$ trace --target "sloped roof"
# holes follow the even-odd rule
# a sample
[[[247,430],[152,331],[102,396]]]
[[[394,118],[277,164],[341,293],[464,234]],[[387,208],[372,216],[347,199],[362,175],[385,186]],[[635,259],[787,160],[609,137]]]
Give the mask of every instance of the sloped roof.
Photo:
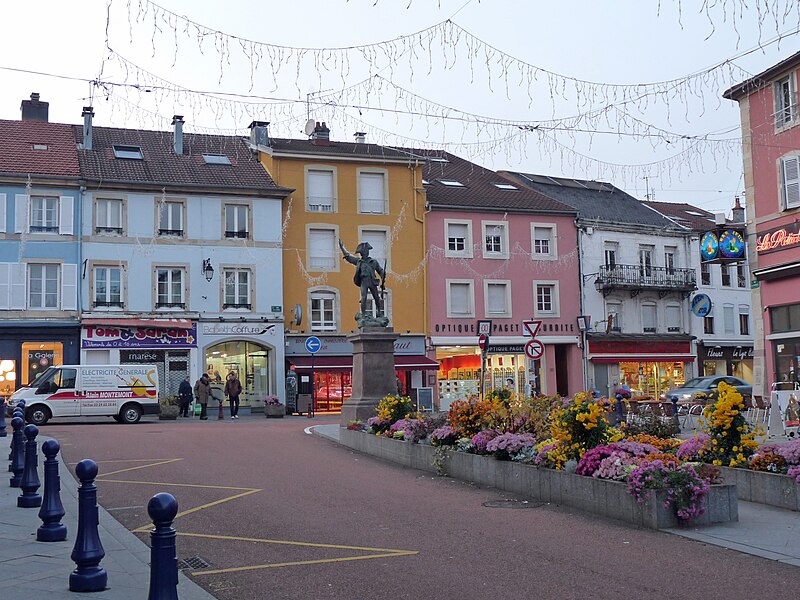
[[[184,186],[222,188],[230,190],[254,190],[275,194],[284,195],[290,191],[277,185],[260,163],[257,155],[250,150],[248,141],[241,137],[184,133],[183,154],[177,156],[173,149],[173,132],[101,127],[93,127],[92,150],[77,150],[82,176],[92,181],[152,184],[168,186]],[[116,158],[114,145],[137,146],[142,150],[143,160]],[[232,164],[207,164],[202,154],[226,155]],[[74,143],[83,143],[82,126],[74,125],[73,129]]]
[[[662,214],[668,216],[679,224],[689,228],[695,231],[706,231],[715,227],[715,215],[705,210],[686,203],[676,203],[652,201],[645,201],[644,204],[648,205]]]
[[[344,142],[331,140],[325,143],[315,144],[309,139],[271,138],[269,148],[278,153],[302,154],[312,156],[331,156],[345,158],[362,158],[372,160],[380,159],[395,160],[407,160],[415,158],[409,152],[388,146],[368,143]]]
[[[77,153],[70,125],[28,120],[0,120],[0,174],[22,174],[70,177],[78,178],[80,174]],[[39,149],[34,149],[35,144]]]
[[[671,221],[645,205],[637,199],[609,183],[592,181],[553,177],[541,175],[501,171],[500,173],[517,182],[571,207],[578,211],[579,218],[616,223],[645,225],[663,229],[681,229]]]
[[[800,62],[800,52],[797,52],[760,73],[750,78],[727,89],[723,94],[724,98],[738,101],[741,97],[749,94],[771,83],[772,79],[789,69],[796,67]]]

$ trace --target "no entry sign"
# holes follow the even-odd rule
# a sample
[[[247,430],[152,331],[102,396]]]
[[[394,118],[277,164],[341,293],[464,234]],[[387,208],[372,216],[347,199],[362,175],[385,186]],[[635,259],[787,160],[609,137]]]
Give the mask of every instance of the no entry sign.
[[[485,351],[487,349],[489,338],[485,333],[483,333],[479,335],[478,342],[479,347],[481,351]]]

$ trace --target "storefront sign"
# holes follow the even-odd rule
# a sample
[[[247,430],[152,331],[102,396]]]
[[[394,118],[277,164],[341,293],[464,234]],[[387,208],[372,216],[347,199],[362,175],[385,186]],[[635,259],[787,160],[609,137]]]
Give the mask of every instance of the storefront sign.
[[[197,325],[193,323],[191,329],[148,327],[124,327],[84,325],[82,329],[81,347],[85,349],[108,348],[197,348]]]
[[[752,346],[730,347],[720,347],[709,346],[700,348],[699,355],[702,360],[737,360],[750,359],[754,358],[754,350]]]
[[[435,333],[451,333],[472,334],[476,337],[480,333],[477,329],[475,322],[463,321],[464,322],[446,323],[437,323],[433,325]],[[571,333],[575,331],[577,323],[569,322],[551,322],[544,320],[538,333]],[[492,326],[491,335],[498,333],[514,333],[528,335],[520,323],[507,322],[509,323],[495,322]]]
[[[240,335],[256,336],[267,335],[271,336],[276,334],[277,327],[275,324],[257,323],[229,323],[222,322],[218,323],[202,323],[202,334],[211,336],[215,335],[219,336]]]
[[[691,301],[691,310],[693,314],[699,317],[705,317],[710,314],[712,307],[712,302],[710,297],[705,294],[696,294]]]
[[[353,349],[352,345],[345,336],[330,336],[318,335],[321,345],[318,356],[343,356],[352,355]],[[394,355],[414,355],[418,356],[425,355],[425,340],[423,336],[402,336],[394,341]],[[308,356],[304,344],[307,336],[286,336],[286,356]]]
[[[120,362],[125,363],[149,363],[164,362],[165,358],[165,351],[161,350],[120,350]]]
[[[757,234],[757,240],[756,249],[759,254],[766,254],[785,249],[789,247],[796,247],[800,246],[800,221],[796,221],[783,227],[773,229]]]
[[[490,344],[488,350],[489,354],[523,354],[525,351],[525,346],[522,344]]]

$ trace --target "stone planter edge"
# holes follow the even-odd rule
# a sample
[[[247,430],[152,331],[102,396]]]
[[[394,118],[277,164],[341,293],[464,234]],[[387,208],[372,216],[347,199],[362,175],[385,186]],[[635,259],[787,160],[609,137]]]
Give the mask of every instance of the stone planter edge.
[[[800,512],[800,485],[787,475],[737,468],[721,467],[722,476],[725,482],[736,486],[737,496],[739,500],[752,502],[789,510]]]

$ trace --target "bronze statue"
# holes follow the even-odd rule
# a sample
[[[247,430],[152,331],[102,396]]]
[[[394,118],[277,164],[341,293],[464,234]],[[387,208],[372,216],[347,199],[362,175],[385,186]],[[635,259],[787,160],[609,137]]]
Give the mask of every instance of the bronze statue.
[[[388,326],[388,321],[384,313],[384,305],[382,295],[385,290],[385,284],[386,274],[385,270],[376,259],[369,256],[369,251],[373,247],[367,242],[362,242],[357,246],[355,253],[360,255],[359,259],[348,253],[340,238],[339,245],[346,261],[356,266],[354,278],[354,284],[361,289],[360,302],[360,313],[356,316],[356,320],[360,326]],[[368,292],[372,296],[376,309],[376,317],[367,314],[366,306]]]

